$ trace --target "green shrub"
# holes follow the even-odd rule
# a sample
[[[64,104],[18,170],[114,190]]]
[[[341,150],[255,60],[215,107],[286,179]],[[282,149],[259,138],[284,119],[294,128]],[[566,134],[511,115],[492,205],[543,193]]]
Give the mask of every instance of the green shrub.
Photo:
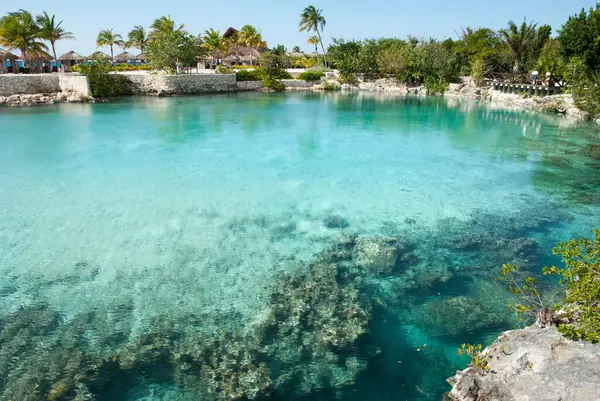
[[[556,275],[561,277],[561,284],[566,285],[566,296],[562,302],[554,306],[554,314],[553,321],[559,324],[558,330],[568,338],[585,340],[595,343],[600,341],[600,229],[594,229],[594,240],[583,238],[560,243],[553,249],[553,254],[561,256],[565,268],[555,266],[542,268],[545,275]],[[510,307],[520,315],[529,314],[533,316],[547,304],[543,299],[543,295],[536,286],[536,282],[533,277],[517,278],[515,274],[518,270],[514,265],[503,265],[500,279],[508,282],[510,291],[520,296],[524,303],[514,304]]]
[[[256,69],[257,67],[258,66],[248,65],[233,65],[231,68],[235,70],[241,70]]]
[[[153,68],[149,65],[140,65],[122,64],[118,64],[112,68],[115,71],[149,71]]]
[[[424,85],[427,90],[428,94],[442,94],[448,89],[449,85],[449,83],[444,81],[440,81],[437,79],[433,77],[426,77],[424,83]]]
[[[219,74],[232,74],[236,72],[233,69],[229,68],[219,65],[216,69],[216,73]]]
[[[323,84],[323,90],[328,91],[336,91],[341,90],[341,88],[340,86],[335,84],[328,81],[325,81]]]
[[[236,72],[236,80],[239,81],[262,81],[266,76],[266,71],[261,68],[257,68],[259,69],[249,70],[241,70]]]
[[[124,75],[114,74],[110,73],[115,70],[110,61],[102,60],[94,60],[80,67],[80,72],[88,77],[91,92],[93,97],[102,98],[124,96],[132,95],[132,84],[129,78]]]
[[[285,87],[282,82],[276,79],[272,79],[267,77],[262,81],[264,83],[262,84],[263,88],[268,88],[275,91],[284,91]]]
[[[303,80],[309,82],[313,82],[320,81],[325,75],[325,73],[321,71],[312,71],[308,70],[303,72],[298,76],[298,79]]]
[[[480,370],[484,373],[488,373],[491,369],[489,365],[490,356],[482,353],[482,345],[462,344],[461,347],[457,351],[457,355],[467,355],[470,359],[470,365]]]
[[[544,274],[559,275],[562,283],[566,286],[566,295],[561,309],[573,323],[559,324],[559,330],[569,338],[586,340],[595,343],[600,341],[600,229],[594,229],[594,240],[585,238],[575,239],[559,244],[553,249],[553,254],[561,256],[565,268],[552,267],[544,269]]]

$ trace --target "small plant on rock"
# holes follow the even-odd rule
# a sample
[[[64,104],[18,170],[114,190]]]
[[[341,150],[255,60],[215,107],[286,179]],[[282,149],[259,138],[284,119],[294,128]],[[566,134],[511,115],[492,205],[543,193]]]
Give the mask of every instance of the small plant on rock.
[[[559,331],[571,339],[581,339],[596,343],[600,341],[600,229],[594,229],[594,240],[585,238],[575,239],[558,244],[553,250],[554,255],[560,255],[565,265],[565,268],[552,267],[544,269],[544,274],[557,275],[561,277],[561,283],[567,287],[566,296],[558,313],[561,320],[567,319],[567,323],[559,324]]]
[[[512,293],[521,297],[523,303],[513,303],[509,304],[509,308],[514,311],[518,315],[520,319],[530,318],[534,318],[539,310],[546,307],[544,303],[539,290],[537,287],[536,279],[531,276],[525,277],[521,282],[517,276],[518,272],[518,267],[510,264],[505,264],[501,267],[500,276],[495,279],[509,283],[508,284],[508,288]]]
[[[474,345],[470,344],[462,344],[461,347],[457,351],[457,355],[467,355],[470,359],[469,365],[476,368],[485,373],[489,372],[491,369],[489,365],[489,355],[483,353],[481,344]]]

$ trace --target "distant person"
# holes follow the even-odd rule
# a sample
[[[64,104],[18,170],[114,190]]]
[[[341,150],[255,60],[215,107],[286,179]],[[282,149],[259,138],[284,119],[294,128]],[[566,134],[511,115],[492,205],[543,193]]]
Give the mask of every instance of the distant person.
[[[537,76],[539,75],[538,71],[533,71],[531,74],[531,84],[534,85],[535,85],[537,80]]]

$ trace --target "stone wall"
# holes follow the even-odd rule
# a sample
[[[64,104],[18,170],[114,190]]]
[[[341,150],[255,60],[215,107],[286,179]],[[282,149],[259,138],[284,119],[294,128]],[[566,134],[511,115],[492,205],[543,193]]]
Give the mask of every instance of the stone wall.
[[[285,89],[304,89],[311,88],[316,84],[313,82],[309,82],[301,80],[281,80],[282,84],[287,88]]]
[[[91,93],[88,80],[86,76],[81,75],[69,74],[58,74],[59,80],[59,84],[60,90],[63,94],[76,96],[83,97],[91,97]]]
[[[240,91],[257,91],[261,89],[262,87],[262,81],[241,81],[237,82],[237,90]]]
[[[58,74],[30,74],[24,75],[2,74],[0,77],[0,96],[9,96],[17,94],[29,94],[52,93],[56,93],[61,91],[60,88]]]
[[[134,94],[139,95],[188,95],[204,93],[231,92],[237,91],[238,87],[236,81],[235,74],[191,74],[183,75],[127,74],[127,77],[132,81]]]

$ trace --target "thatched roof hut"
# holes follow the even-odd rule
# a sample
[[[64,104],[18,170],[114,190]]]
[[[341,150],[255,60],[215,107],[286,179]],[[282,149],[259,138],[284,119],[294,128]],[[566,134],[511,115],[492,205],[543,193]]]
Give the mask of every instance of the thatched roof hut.
[[[28,61],[50,61],[55,60],[53,56],[47,52],[43,51],[28,51],[25,58]]]
[[[125,63],[131,60],[132,61],[136,60],[136,57],[132,54],[128,52],[124,52],[115,56],[114,55],[114,60],[119,63]]]
[[[9,71],[8,65],[7,65],[6,61],[9,60],[11,65],[11,69],[14,69],[17,65],[16,61],[18,58],[18,56],[5,50],[1,49],[0,50],[0,73],[5,73]]]
[[[84,61],[84,57],[80,55],[74,51],[70,51],[58,57],[58,61],[63,62],[80,62]]]
[[[145,62],[147,59],[147,55],[145,53],[141,53],[135,57],[135,60],[139,60],[143,62]]]
[[[110,59],[110,56],[100,51],[97,51],[85,58],[90,59],[102,59],[106,60]]]
[[[5,60],[15,60],[19,58],[18,56],[10,52],[0,48],[0,59]]]

